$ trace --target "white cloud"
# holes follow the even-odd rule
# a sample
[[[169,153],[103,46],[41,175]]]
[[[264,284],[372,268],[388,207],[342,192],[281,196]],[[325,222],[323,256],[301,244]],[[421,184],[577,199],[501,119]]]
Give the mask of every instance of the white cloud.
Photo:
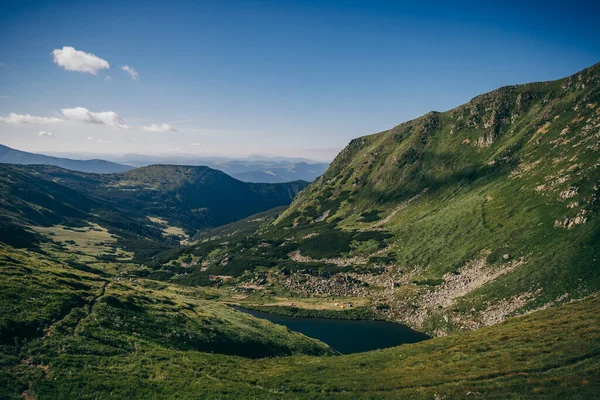
[[[93,140],[93,137],[90,136],[85,139],[89,140]]]
[[[128,65],[124,65],[126,66],[121,66],[121,70],[122,70],[128,73],[133,80],[137,80],[139,76],[138,72],[132,67]]]
[[[97,143],[103,144],[107,144],[112,143],[112,141],[104,140],[97,140]]]
[[[63,109],[61,111],[64,117],[70,120],[88,123],[108,125],[109,126],[119,128],[128,128],[124,120],[116,113],[112,111],[92,112],[83,107],[75,107],[77,108]]]
[[[96,75],[99,70],[105,69],[109,69],[110,65],[107,61],[92,54],[81,51],[69,46],[65,46],[61,49],[57,49],[53,50],[54,62],[61,67],[68,71],[74,71]]]
[[[45,131],[40,131],[38,134],[38,136],[43,137],[53,137],[55,136],[51,133],[53,132]]]
[[[112,77],[111,76],[107,76],[103,79],[106,81],[112,81]]]
[[[34,116],[27,114],[22,114],[10,113],[5,117],[0,117],[0,121],[11,124],[50,124],[62,122],[63,120],[59,118],[53,117],[44,117]]]
[[[171,125],[166,123],[161,123],[163,124],[154,124],[143,126],[142,129],[149,132],[163,132],[176,131],[176,129],[172,126]]]
[[[201,143],[197,142],[193,143],[192,142],[191,146],[205,146]]]

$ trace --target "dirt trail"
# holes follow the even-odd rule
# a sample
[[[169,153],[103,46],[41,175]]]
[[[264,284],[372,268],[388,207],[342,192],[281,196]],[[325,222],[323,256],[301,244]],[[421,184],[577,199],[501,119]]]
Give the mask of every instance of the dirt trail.
[[[110,284],[110,282],[105,282],[102,287],[101,289],[101,293],[93,298],[92,298],[88,304],[88,315],[91,315],[94,306],[99,299],[105,295],[106,291],[106,290]]]

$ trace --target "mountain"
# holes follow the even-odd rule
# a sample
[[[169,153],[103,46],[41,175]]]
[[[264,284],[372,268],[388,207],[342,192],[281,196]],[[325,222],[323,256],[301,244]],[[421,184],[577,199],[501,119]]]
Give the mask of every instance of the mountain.
[[[301,161],[293,159],[281,159],[261,158],[257,157],[244,159],[182,157],[158,157],[156,161],[152,158],[144,160],[143,156],[139,156],[139,159],[132,159],[124,158],[125,162],[132,165],[145,166],[155,163],[179,165],[192,165],[205,166],[222,171],[235,178],[246,182],[277,183],[290,182],[300,180],[311,182],[327,170],[328,163],[320,163],[312,161]]]
[[[98,173],[105,174],[123,172],[132,169],[133,167],[103,160],[98,159],[84,160],[79,160],[55,157],[21,151],[0,144],[0,163],[9,164],[17,164],[24,165],[39,164],[50,165],[72,170],[91,173]]]
[[[203,262],[203,270],[189,269],[178,281],[197,281],[202,274],[231,275],[244,282],[257,276],[251,269],[267,265],[282,273],[259,273],[261,283],[278,286],[279,297],[285,294],[291,303],[296,296],[315,295],[369,298],[376,306],[372,311],[380,317],[394,320],[436,336],[493,324],[515,316],[589,296],[600,291],[600,222],[598,218],[600,191],[600,64],[558,81],[504,87],[475,98],[468,103],[445,112],[432,112],[383,132],[355,139],[334,160],[326,172],[297,196],[292,204],[271,223],[261,227],[251,241],[247,238],[243,245],[233,239],[224,251],[229,264],[222,266],[222,258],[209,255],[218,244],[203,243],[193,254]]]
[[[205,166],[222,171],[229,175],[246,182],[273,183],[293,182],[297,180],[312,181],[325,172],[328,163],[298,158],[272,157],[252,156],[238,159],[223,157],[209,157],[190,155],[172,155],[156,156],[132,154],[119,155],[101,154],[102,158],[123,164],[138,167],[160,164],[200,166]],[[55,153],[75,157],[92,156],[89,154],[65,153]]]
[[[281,184],[248,183],[239,181],[220,171],[202,166],[153,165],[134,169],[123,173],[103,176],[69,172],[50,168],[37,169],[49,179],[80,191],[90,196],[124,210],[134,210],[145,215],[158,217],[173,221],[185,229],[194,230],[223,225],[268,209],[288,204],[300,190],[306,186],[306,182],[300,181]]]
[[[219,171],[204,167],[158,165],[140,168],[121,173],[108,175],[83,173],[50,166],[18,166],[5,164],[0,166],[0,187],[2,207],[0,211],[1,241],[15,245],[24,241],[29,236],[23,227],[62,225],[80,227],[95,223],[121,238],[135,241],[140,238],[156,241],[168,238],[178,241],[193,236],[200,230],[220,226],[269,209],[289,204],[293,198],[307,183],[301,181],[282,184],[258,184],[241,182]]]

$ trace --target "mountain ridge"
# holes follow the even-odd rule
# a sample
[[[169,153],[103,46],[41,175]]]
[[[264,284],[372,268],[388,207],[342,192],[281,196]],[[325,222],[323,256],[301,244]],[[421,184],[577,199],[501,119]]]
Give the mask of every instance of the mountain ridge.
[[[51,165],[82,172],[97,173],[105,174],[123,172],[133,168],[133,167],[99,159],[80,160],[50,156],[22,151],[0,144],[0,163],[8,164],[31,165]]]
[[[86,157],[86,155],[67,153],[63,156],[47,155],[16,150],[0,144],[0,163],[23,165],[51,165],[79,172],[98,173],[106,174],[123,172],[134,169],[154,165],[204,166],[224,172],[228,175],[245,182],[258,183],[282,183],[302,180],[311,181],[323,173],[329,163],[293,158],[288,159],[281,157],[266,157],[252,156],[241,159],[218,157],[206,157],[189,155],[183,156],[151,156],[135,155],[113,156],[105,154],[105,158],[81,159],[68,157]]]
[[[0,164],[0,190],[2,194],[2,208],[0,216],[3,225],[0,240],[8,244],[35,245],[35,241],[27,231],[29,226],[53,226],[59,224],[76,227],[86,226],[93,221],[128,242],[137,243],[141,239],[173,245],[184,239],[193,237],[198,231],[233,222],[253,214],[288,204],[291,200],[307,183],[303,181],[277,184],[259,184],[242,182],[222,172],[208,167],[159,165],[111,174],[95,174],[68,170],[53,166]],[[151,248],[153,244],[149,242],[143,246]],[[160,251],[161,246],[156,246],[156,251]]]

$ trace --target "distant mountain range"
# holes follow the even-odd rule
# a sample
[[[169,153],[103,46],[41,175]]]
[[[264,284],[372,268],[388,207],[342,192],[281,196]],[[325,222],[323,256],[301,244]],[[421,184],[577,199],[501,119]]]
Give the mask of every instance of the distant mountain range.
[[[276,163],[265,163],[261,170],[257,170],[244,172],[231,172],[230,175],[240,180],[247,182],[282,183],[297,180],[302,180],[310,182],[314,180],[325,172],[329,165],[326,163],[309,164],[305,162],[293,163],[280,162]],[[226,172],[238,167],[249,169],[255,168],[260,163],[254,162],[248,165],[241,161],[233,161],[223,166],[222,170]]]
[[[281,183],[299,180],[311,182],[324,173],[329,164],[300,158],[290,158],[253,156],[242,159],[236,159],[221,157],[197,157],[189,155],[173,156],[156,156],[129,154],[116,156],[107,154],[100,156],[104,159],[97,159],[98,155],[91,155],[94,159],[84,159],[90,155],[75,153],[57,153],[53,156],[33,153],[17,150],[0,144],[0,163],[27,165],[38,164],[55,166],[75,171],[106,174],[124,172],[135,168],[158,164],[205,166],[222,171],[235,178],[245,182],[268,183]]]
[[[159,164],[205,166],[222,171],[235,178],[247,182],[278,183],[300,180],[311,182],[324,173],[329,164],[325,162],[317,162],[313,160],[298,158],[252,156],[238,159],[223,157],[201,157],[190,155],[153,156],[147,155],[127,154],[118,156],[110,155],[102,155],[103,158],[122,164],[138,167]]]
[[[308,184],[303,181],[273,184],[241,182],[220,171],[201,166],[156,165],[138,168],[122,173],[106,175],[77,172],[52,166],[40,165],[21,166],[4,164],[0,166],[0,241],[8,244],[29,247],[32,238],[27,233],[29,226],[50,226],[55,225],[84,226],[90,223],[97,223],[107,228],[111,234],[117,234],[131,248],[133,242],[145,241],[148,249],[159,248],[155,243],[163,242],[165,227],[174,227],[183,235],[193,236],[200,230],[220,226],[275,207],[288,205],[299,191]]]
[[[80,160],[56,157],[16,150],[4,145],[0,145],[0,163],[9,164],[17,164],[24,165],[41,164],[55,166],[76,171],[92,173],[103,173],[101,174],[124,172],[133,168],[133,167],[99,159]]]

